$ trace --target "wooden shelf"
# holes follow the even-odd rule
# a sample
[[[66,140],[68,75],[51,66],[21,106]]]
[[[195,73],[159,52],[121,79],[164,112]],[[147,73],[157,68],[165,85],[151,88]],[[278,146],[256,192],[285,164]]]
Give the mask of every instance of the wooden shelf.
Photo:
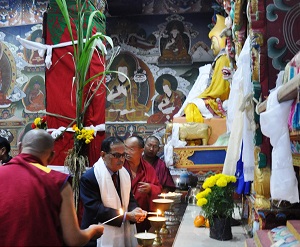
[[[298,89],[300,85],[300,74],[297,74],[297,75],[285,84],[279,89],[277,97],[279,103],[297,98]],[[265,111],[266,110],[267,100],[267,99],[258,105],[258,112],[260,113]]]

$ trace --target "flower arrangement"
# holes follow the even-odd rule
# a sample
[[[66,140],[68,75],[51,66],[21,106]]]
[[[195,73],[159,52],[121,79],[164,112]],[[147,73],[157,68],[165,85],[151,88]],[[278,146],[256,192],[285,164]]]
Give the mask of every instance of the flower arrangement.
[[[35,118],[34,122],[31,124],[31,128],[34,129],[45,129],[46,131],[47,127],[47,120],[46,116],[42,116],[44,117],[39,117]]]
[[[72,128],[75,132],[75,138],[79,141],[84,141],[85,144],[89,144],[94,138],[94,136],[93,136],[95,131],[92,129],[84,129],[86,128],[79,129],[76,125],[75,123]]]
[[[236,177],[223,174],[217,174],[209,177],[205,180],[202,186],[204,190],[200,192],[196,195],[197,201],[198,206],[202,207],[205,217],[210,221],[208,222],[213,222],[213,217],[226,218],[231,218],[234,210],[234,202],[233,195],[235,188]]]

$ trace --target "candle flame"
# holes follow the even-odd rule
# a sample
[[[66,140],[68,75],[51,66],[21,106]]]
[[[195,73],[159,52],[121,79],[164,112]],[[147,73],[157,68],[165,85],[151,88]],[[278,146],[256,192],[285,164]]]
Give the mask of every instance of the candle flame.
[[[161,214],[161,212],[158,208],[157,211],[157,218],[159,214],[160,216]]]
[[[120,208],[119,213],[121,215],[125,214],[124,213],[122,208]]]

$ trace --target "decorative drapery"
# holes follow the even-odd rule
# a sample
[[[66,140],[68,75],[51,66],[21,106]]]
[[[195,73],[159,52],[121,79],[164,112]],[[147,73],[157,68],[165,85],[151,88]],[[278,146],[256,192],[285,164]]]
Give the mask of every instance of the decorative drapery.
[[[70,125],[72,119],[76,119],[76,91],[73,83],[74,73],[73,46],[57,47],[58,44],[70,42],[70,36],[66,25],[55,0],[50,0],[48,12],[44,22],[45,38],[46,45],[50,46],[54,45],[56,48],[52,50],[52,66],[46,72],[46,97],[47,101],[46,108],[47,112],[63,116],[67,118],[55,117],[51,115],[47,118],[48,129],[58,129],[62,126],[66,127]],[[84,126],[98,126],[105,123],[105,111],[106,89],[104,85],[101,85],[86,112]],[[74,134],[66,131],[55,143],[55,157],[51,164],[58,165],[63,165],[68,151],[73,147],[74,139]],[[105,132],[101,132],[97,131],[96,137],[87,147],[86,153],[88,157],[90,165],[93,165],[98,159],[100,155],[100,151],[101,143],[104,138]],[[105,58],[94,52],[87,76],[89,78],[104,70]],[[76,6],[76,1],[70,0],[68,3],[69,14],[75,22],[77,17]],[[84,96],[85,98],[92,94],[97,85],[92,81],[85,87]],[[95,20],[94,23],[94,32],[105,32],[105,26]],[[73,34],[76,40],[76,27],[73,21],[72,26]],[[92,12],[94,5],[90,3],[89,7]],[[89,12],[87,10],[86,17],[88,19]]]

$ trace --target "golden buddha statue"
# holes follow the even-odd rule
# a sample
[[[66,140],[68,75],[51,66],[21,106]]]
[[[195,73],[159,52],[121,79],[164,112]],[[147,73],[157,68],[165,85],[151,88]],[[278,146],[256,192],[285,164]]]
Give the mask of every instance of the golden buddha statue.
[[[222,109],[222,102],[228,99],[230,90],[230,83],[223,78],[222,69],[225,67],[230,67],[230,61],[227,55],[225,50],[226,44],[226,37],[220,37],[221,32],[226,28],[225,22],[225,18],[220,15],[216,15],[217,17],[216,25],[213,28],[208,35],[211,40],[211,48],[215,57],[210,74],[210,81],[209,85],[199,96],[192,100],[192,103],[189,103],[184,110],[187,122],[203,122],[203,113],[208,109],[210,113],[214,116],[221,117],[225,117],[224,112]],[[205,107],[206,109],[202,108]]]
[[[254,186],[255,196],[254,207],[257,209],[269,209],[270,207],[270,196],[271,198],[270,191],[270,173],[271,175],[270,169],[268,166],[261,168],[259,166],[259,158],[260,148],[256,146],[254,152],[255,161],[254,180],[253,184]]]

